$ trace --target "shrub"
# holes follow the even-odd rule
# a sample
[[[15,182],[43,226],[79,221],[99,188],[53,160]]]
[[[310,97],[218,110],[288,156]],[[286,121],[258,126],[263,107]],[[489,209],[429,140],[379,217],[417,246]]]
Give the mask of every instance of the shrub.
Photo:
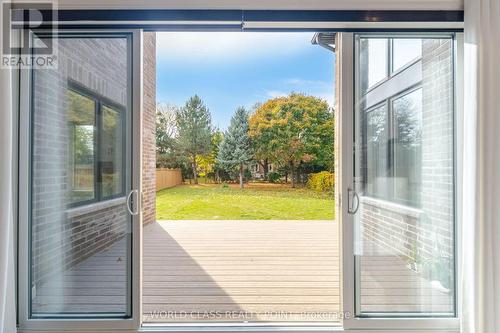
[[[330,172],[326,171],[322,171],[322,172],[310,174],[307,183],[308,188],[312,189],[319,192],[330,192],[334,190],[334,174]]]
[[[267,180],[271,183],[275,183],[279,181],[282,177],[282,175],[280,173],[276,172],[269,172],[267,175]]]

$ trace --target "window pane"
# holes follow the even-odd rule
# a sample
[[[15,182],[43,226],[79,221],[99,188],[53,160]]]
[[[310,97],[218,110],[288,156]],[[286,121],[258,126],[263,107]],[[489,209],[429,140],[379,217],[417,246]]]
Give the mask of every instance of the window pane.
[[[420,202],[421,181],[422,137],[422,90],[418,89],[393,101],[394,127],[394,181],[395,199],[406,203],[413,206],[419,206]]]
[[[406,38],[404,39],[393,39],[393,71],[396,71],[406,65],[410,62],[422,56],[422,40],[413,38]]]
[[[95,101],[72,90],[68,90],[68,114],[71,144],[72,153],[70,156],[70,165],[72,165],[72,179],[71,202],[74,203],[91,200],[95,198],[94,180],[95,170],[95,154],[94,150],[95,144]]]
[[[105,36],[101,37],[93,33],[87,38],[83,33],[58,39],[57,68],[32,69],[33,85],[31,118],[30,195],[30,283],[29,287],[30,317],[39,319],[64,317],[77,318],[129,317],[131,313],[131,218],[127,209],[125,196],[104,202],[100,202],[102,195],[100,186],[95,186],[100,176],[98,170],[100,155],[99,141],[103,140],[102,117],[98,107],[100,97],[125,107],[124,112],[130,118],[130,108],[127,104],[130,94],[130,40],[127,35]],[[131,190],[131,146],[129,144],[122,167],[126,182],[121,189],[127,191]],[[115,127],[113,135],[131,141],[131,128]],[[123,144],[113,141],[113,147]],[[43,36],[42,41],[48,43],[47,37]]]
[[[102,110],[102,128],[100,152],[100,159],[102,182],[102,195],[104,198],[117,195],[122,194],[123,190],[122,172],[123,164],[122,120],[121,119],[121,112],[108,107],[103,105]]]
[[[372,110],[367,113],[367,155],[366,161],[367,165],[367,171],[366,188],[367,194],[377,197],[388,198],[389,194],[389,186],[387,174],[388,133],[387,126],[387,106],[385,104],[373,110]]]
[[[358,76],[355,88],[359,100],[355,101],[354,126],[354,188],[359,196],[359,208],[354,216],[355,258],[356,313],[360,316],[454,316],[456,300],[455,293],[455,274],[454,153],[454,103],[453,38],[421,38],[421,63],[411,71],[403,71],[381,83],[374,93],[362,94],[364,87],[363,76],[370,71],[370,62],[365,61],[362,44],[357,47],[354,59]],[[415,51],[416,39],[409,43],[395,42],[395,53],[409,55],[395,64],[406,63],[419,55]],[[382,111],[377,108],[373,110],[373,103],[389,105],[386,130],[383,130]],[[384,155],[379,133],[387,133],[388,154]],[[384,189],[382,184],[389,185],[388,195],[383,197],[374,195]],[[381,68],[386,65],[387,59],[380,58],[375,60]],[[360,44],[369,37],[357,38]],[[376,181],[381,177],[387,177],[383,180]]]
[[[361,86],[363,92],[382,80],[388,76],[388,39],[380,38],[360,38],[360,61],[363,65],[364,70],[360,74]]]

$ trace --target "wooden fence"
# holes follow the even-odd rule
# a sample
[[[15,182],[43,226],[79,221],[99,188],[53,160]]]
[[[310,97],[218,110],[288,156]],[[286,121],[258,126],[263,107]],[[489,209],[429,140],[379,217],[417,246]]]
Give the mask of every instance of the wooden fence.
[[[182,175],[180,169],[175,169],[158,168],[156,171],[156,191],[163,189],[173,187],[182,184]]]

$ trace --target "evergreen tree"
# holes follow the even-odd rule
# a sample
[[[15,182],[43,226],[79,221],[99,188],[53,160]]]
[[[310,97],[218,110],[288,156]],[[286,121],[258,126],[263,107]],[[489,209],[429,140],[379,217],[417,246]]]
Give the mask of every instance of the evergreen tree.
[[[228,171],[237,167],[239,168],[239,178],[240,188],[243,188],[243,173],[245,164],[252,160],[252,153],[250,141],[248,134],[249,126],[248,120],[249,114],[243,107],[239,107],[236,111],[231,120],[230,125],[220,145],[217,158],[217,161]]]
[[[197,155],[205,155],[211,152],[211,117],[208,109],[197,95],[195,95],[188,100],[185,105],[177,112],[176,119],[178,135],[177,138],[177,142],[179,149],[190,159],[195,184],[198,184],[197,161]]]

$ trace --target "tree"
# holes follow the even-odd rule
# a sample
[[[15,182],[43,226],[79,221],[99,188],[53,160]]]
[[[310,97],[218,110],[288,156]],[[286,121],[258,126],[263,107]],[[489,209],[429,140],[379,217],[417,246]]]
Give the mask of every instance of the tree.
[[[211,144],[211,117],[208,109],[197,95],[195,95],[188,100],[184,106],[176,114],[176,122],[178,135],[177,140],[178,148],[185,156],[189,158],[191,165],[195,184],[198,184],[197,163],[197,155],[205,155],[210,152]]]
[[[243,188],[243,177],[245,164],[252,160],[252,152],[250,143],[250,139],[248,135],[249,126],[248,121],[248,112],[243,107],[239,107],[236,111],[231,120],[230,125],[220,145],[217,160],[228,170],[236,168],[234,167],[239,167],[239,178],[240,188]]]
[[[224,169],[217,159],[218,154],[219,152],[219,148],[224,137],[224,135],[222,131],[218,129],[215,129],[212,134],[211,143],[212,149],[211,156],[213,159],[213,167],[212,169],[214,173],[214,178],[215,182],[220,182],[220,171]]]
[[[252,139],[252,144],[254,152],[254,159],[263,167],[264,179],[267,179],[270,161],[272,158],[272,153],[268,149],[271,140],[273,136],[271,131],[267,131],[264,129],[271,125],[270,124],[272,117],[271,111],[282,98],[276,98],[267,101],[265,104],[257,103],[254,105],[252,115],[249,119],[249,134]]]
[[[197,158],[197,162],[200,169],[206,176],[206,181],[211,175],[216,183],[219,179],[218,172],[221,167],[217,161],[217,157],[219,149],[219,146],[223,138],[223,133],[217,128],[212,131],[211,137],[211,141],[210,152],[205,155],[199,155]]]
[[[177,131],[176,116],[179,109],[177,106],[169,104],[158,104],[156,111],[156,145],[157,167],[177,167],[184,162],[181,155],[179,157],[177,146]]]
[[[293,93],[286,97],[281,97],[269,100],[256,109],[250,118],[249,124],[250,128],[249,133],[255,147],[256,157],[260,159],[267,158],[278,165],[290,172],[291,186],[295,187],[296,174],[297,168],[302,168],[306,165],[316,164],[325,169],[333,169],[334,139],[334,122],[333,113],[326,101],[316,97]]]

